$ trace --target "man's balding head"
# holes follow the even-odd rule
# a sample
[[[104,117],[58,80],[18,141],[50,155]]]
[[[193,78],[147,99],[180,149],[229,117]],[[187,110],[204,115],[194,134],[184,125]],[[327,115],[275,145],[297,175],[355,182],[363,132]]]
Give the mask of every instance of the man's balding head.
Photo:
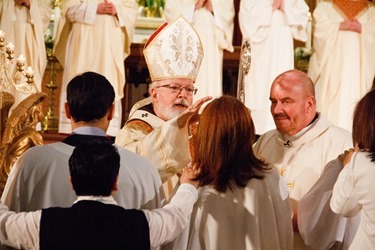
[[[310,124],[314,118],[316,113],[316,104],[314,86],[311,80],[306,73],[298,70],[289,70],[276,77],[271,87],[270,97],[271,103],[271,112],[278,131],[283,134],[291,136],[297,133]]]

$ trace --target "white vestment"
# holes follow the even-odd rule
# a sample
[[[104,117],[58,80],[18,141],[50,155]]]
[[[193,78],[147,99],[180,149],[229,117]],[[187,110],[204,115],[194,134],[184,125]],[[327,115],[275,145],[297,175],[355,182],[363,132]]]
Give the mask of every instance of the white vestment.
[[[66,101],[66,89],[68,82],[77,75],[88,71],[92,71],[101,74],[107,78],[114,88],[116,96],[115,109],[115,116],[111,123],[107,133],[114,137],[121,126],[121,104],[120,100],[123,96],[125,81],[125,71],[124,60],[130,53],[130,46],[135,28],[135,24],[137,13],[137,4],[135,0],[111,0],[116,7],[118,19],[113,15],[96,14],[98,4],[104,2],[100,0],[88,0],[84,1],[74,0],[68,0],[62,9],[57,32],[54,50],[57,58],[64,67],[64,71],[61,89],[60,102],[60,116],[59,133],[71,133],[70,121],[65,116],[64,104]]]
[[[169,22],[182,15],[183,16],[192,23],[192,25],[197,32],[201,40],[203,48],[204,54],[203,60],[201,65],[194,85],[198,90],[194,98],[196,100],[206,96],[211,96],[215,98],[219,97],[223,94],[222,83],[223,49],[232,52],[234,49],[232,44],[234,25],[233,19],[234,17],[234,9],[233,0],[212,0],[213,12],[212,13],[204,7],[194,11],[196,0],[171,0],[165,2],[165,9],[164,11],[166,18]]]
[[[327,116],[329,120],[336,125],[351,131],[352,121],[352,115],[356,104],[371,88],[375,73],[375,9],[373,5],[369,3],[370,8],[361,13],[357,18],[362,25],[362,29],[361,33],[350,31],[343,31],[339,30],[340,23],[346,19],[331,2],[320,2],[314,12],[315,29],[313,43],[313,54],[310,61],[308,73],[315,85],[317,100],[317,110]]]
[[[201,188],[199,191],[199,198],[193,209],[190,225],[180,237],[176,241],[174,249],[209,250],[221,250],[234,249],[238,250],[253,249],[271,249],[275,250],[280,249],[292,249],[293,243],[293,234],[291,218],[292,214],[290,204],[288,200],[288,193],[283,180],[273,168],[263,179],[251,179],[244,189],[236,188],[232,191],[228,191],[224,193],[219,193],[212,188],[208,187]]]
[[[338,176],[343,168],[338,159],[328,162],[321,176],[311,189],[303,196],[299,202],[298,219],[298,225],[299,231],[308,246],[312,249],[329,249],[335,244],[334,249],[347,249],[353,240],[355,233],[357,232],[360,216],[356,216],[349,218],[334,213],[330,207],[330,202],[332,195],[333,188]]]
[[[1,198],[1,202],[8,206],[10,210],[17,211],[34,211],[39,209],[57,206],[60,207],[69,207],[77,198],[69,180],[69,173],[68,160],[74,148],[74,147],[63,142],[33,147],[24,153],[15,164],[10,173],[3,193]],[[164,194],[160,193],[161,189],[161,183],[160,178],[154,166],[146,159],[123,148],[119,147],[118,148],[121,159],[118,184],[118,190],[114,196],[119,205],[126,208],[137,208],[152,209],[162,207],[164,200]]]
[[[327,163],[334,159],[346,149],[352,147],[352,141],[351,134],[347,131],[333,125],[323,116],[319,113],[319,117],[309,126],[301,131],[295,136],[288,138],[285,137],[276,130],[270,131],[260,137],[254,146],[254,151],[257,156],[276,167],[284,178],[288,188],[291,203],[294,215],[298,215],[299,202],[304,196],[314,185],[322,174]]]
[[[375,163],[371,161],[370,154],[366,152],[353,153],[351,160],[343,169],[340,174],[334,187],[331,202],[331,207],[333,211],[348,217],[351,217],[358,214],[361,218],[358,230],[349,249],[375,249],[375,187],[374,183],[375,175]]]
[[[307,37],[306,28],[308,20],[307,14],[309,10],[308,6],[304,0],[284,0],[284,11],[277,10],[273,10],[272,6],[273,0],[244,0],[240,1],[239,22],[243,39],[249,38],[251,46],[251,65],[250,70],[245,79],[245,104],[251,111],[252,118],[255,125],[256,133],[260,135],[276,127],[275,126],[269,110],[270,108],[269,94],[271,85],[276,76],[283,72],[294,68],[293,38],[302,41],[306,41]]]
[[[50,1],[46,0],[30,0],[30,9],[25,6],[15,6],[14,0],[2,0],[0,3],[0,28],[5,34],[5,45],[11,42],[15,45],[13,64],[10,71],[13,77],[16,70],[16,60],[19,55],[24,55],[26,59],[25,66],[25,71],[27,66],[32,66],[34,73],[34,79],[35,85],[38,91],[42,90],[41,84],[47,63],[47,59],[44,38],[44,34],[50,22],[50,18],[52,11]],[[10,91],[8,90],[5,91],[11,92],[16,99],[13,108],[21,101],[29,95],[18,92],[14,89]]]

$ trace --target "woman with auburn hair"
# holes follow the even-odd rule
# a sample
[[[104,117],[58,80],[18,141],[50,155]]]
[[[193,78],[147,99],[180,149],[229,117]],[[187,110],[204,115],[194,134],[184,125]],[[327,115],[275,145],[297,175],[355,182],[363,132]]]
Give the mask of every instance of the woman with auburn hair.
[[[375,249],[375,240],[374,236],[375,228],[375,187],[373,183],[375,179],[375,88],[364,96],[358,103],[354,112],[352,131],[353,142],[355,145],[355,149],[351,149],[344,152],[339,158],[344,168],[339,175],[334,187],[330,205],[333,212],[349,217],[361,213],[361,218],[359,226],[350,248],[357,249]]]
[[[292,233],[291,209],[285,184],[276,170],[259,159],[255,157],[252,148],[255,138],[255,130],[249,110],[236,98],[228,96],[222,96],[208,104],[201,114],[194,143],[194,167],[200,171],[196,178],[200,184],[199,197],[192,214],[187,248],[181,245],[179,249],[238,249],[291,249],[293,244]]]

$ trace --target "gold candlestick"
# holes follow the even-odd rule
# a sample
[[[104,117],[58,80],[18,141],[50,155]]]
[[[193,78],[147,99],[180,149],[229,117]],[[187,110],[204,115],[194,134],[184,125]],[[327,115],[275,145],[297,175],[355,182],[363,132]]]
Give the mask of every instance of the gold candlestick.
[[[46,85],[46,86],[49,91],[49,101],[47,113],[45,117],[43,118],[42,123],[42,131],[54,131],[58,130],[58,118],[59,117],[55,116],[54,109],[55,95],[54,91],[59,87],[56,84],[57,69],[56,68],[57,59],[55,57],[52,52],[52,49],[47,49],[47,54],[48,64],[50,68],[51,73],[50,74],[50,80]]]
[[[24,94],[30,94],[38,91],[33,80],[33,76],[34,72],[30,66],[28,68],[25,73],[25,58],[22,54],[18,56],[16,64],[15,63],[16,70],[13,77],[13,71],[12,66],[14,62],[15,52],[15,46],[10,42],[5,46],[5,33],[0,30],[0,108],[2,107],[3,91],[11,92],[14,89]]]

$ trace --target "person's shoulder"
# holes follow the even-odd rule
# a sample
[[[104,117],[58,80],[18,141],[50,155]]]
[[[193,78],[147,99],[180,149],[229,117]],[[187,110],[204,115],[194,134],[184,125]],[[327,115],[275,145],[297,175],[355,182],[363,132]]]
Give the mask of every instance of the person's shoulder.
[[[271,129],[273,130],[270,130],[261,135],[259,138],[259,139],[263,138],[262,139],[274,136],[277,130],[275,129]]]
[[[73,149],[74,148],[62,142],[56,142],[54,143],[34,146],[27,150],[24,154],[26,156],[30,157],[36,155],[34,156],[45,157],[49,157],[53,155],[51,154],[61,154],[61,153],[66,151],[69,148],[71,148],[71,152]]]
[[[134,112],[142,108],[151,104],[152,104],[152,98],[151,96],[146,98],[145,98],[135,103],[131,109],[131,111],[129,113],[129,118],[131,118],[133,116]]]
[[[274,137],[275,137],[277,130],[275,129],[268,131],[260,136],[255,143],[255,145],[258,144],[258,145],[267,142]]]
[[[339,140],[347,140],[352,141],[352,136],[350,132],[345,129],[332,124],[331,124],[326,131],[327,135],[329,135],[332,139]]]
[[[63,164],[64,161],[68,159],[73,149],[73,148],[68,150],[63,146],[61,142],[50,144],[45,145],[41,145],[35,146],[29,149],[24,153],[21,156],[17,161],[17,165],[25,169],[26,168],[32,171],[37,169],[48,168],[53,168],[58,165]]]
[[[367,152],[364,151],[364,152],[361,151],[354,154],[353,157],[355,157],[355,161],[360,162],[362,163],[359,165],[368,165],[366,164],[373,166],[371,167],[375,167],[375,162],[372,162],[371,159],[371,153]]]
[[[148,134],[153,131],[153,129],[151,125],[147,122],[144,120],[137,119],[133,119],[131,120],[125,124],[124,128],[126,129],[133,130],[141,131],[142,133],[147,135]]]
[[[323,135],[331,137],[335,139],[340,139],[337,137],[339,137],[344,140],[350,139],[351,141],[351,133],[345,129],[337,126],[335,125],[327,119],[327,117],[321,114],[319,114],[319,126],[324,128],[324,132],[322,133]]]
[[[136,168],[140,168],[138,167],[147,168],[154,168],[152,163],[146,158],[131,151],[125,148],[116,145],[117,148],[121,158],[124,160],[120,162],[123,164],[125,164],[131,166],[135,164],[136,162],[137,166],[134,167]]]

